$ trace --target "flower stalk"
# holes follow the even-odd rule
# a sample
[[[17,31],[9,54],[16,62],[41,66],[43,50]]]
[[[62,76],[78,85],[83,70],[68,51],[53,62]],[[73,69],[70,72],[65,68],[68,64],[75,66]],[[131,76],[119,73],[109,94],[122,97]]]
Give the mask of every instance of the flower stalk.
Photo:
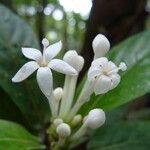
[[[64,90],[64,94],[61,102],[60,113],[59,112],[60,117],[64,118],[70,110],[72,105],[73,100],[76,86],[77,78],[79,76],[66,76]]]

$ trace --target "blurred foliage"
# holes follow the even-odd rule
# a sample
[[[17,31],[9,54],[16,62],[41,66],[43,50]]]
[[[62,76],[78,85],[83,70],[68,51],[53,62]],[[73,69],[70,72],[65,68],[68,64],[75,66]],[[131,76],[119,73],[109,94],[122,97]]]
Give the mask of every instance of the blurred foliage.
[[[121,150],[119,149],[126,150],[149,150],[150,145],[149,141],[150,137],[150,135],[148,131],[150,130],[150,123],[148,122],[123,122],[121,123],[114,123],[110,125],[105,125],[107,126],[103,127],[96,131],[94,135],[92,136],[87,149],[90,150]]]
[[[11,99],[19,109],[27,122],[30,126],[30,128],[34,126],[34,128],[43,123],[45,119],[49,120],[49,113],[48,102],[43,98],[42,94],[38,92],[39,88],[38,90],[37,83],[33,79],[31,76],[30,80],[23,82],[23,84],[14,84],[10,81],[12,77],[21,65],[25,64],[25,59],[21,54],[21,46],[28,46],[39,47],[38,44],[37,40],[34,34],[28,25],[16,15],[11,12],[10,10],[5,7],[1,5],[0,6],[0,12],[1,16],[0,23],[0,34],[1,32],[0,39],[0,85],[3,90],[8,94]],[[10,106],[9,110],[18,112],[18,110],[14,110],[15,108]],[[5,100],[1,100],[1,104],[2,106],[2,102]],[[2,98],[0,99],[4,98],[6,97],[0,97]]]
[[[64,49],[63,47],[64,52],[68,50],[69,49],[77,49],[77,51],[79,51],[81,47],[83,39],[83,37],[85,29],[85,17],[81,16],[81,14],[72,12],[68,12],[64,10],[63,6],[61,6],[58,0],[31,0],[33,1],[27,0],[13,0],[13,2],[11,8],[28,22],[36,33],[37,33],[38,27],[43,19],[44,23],[42,25],[42,26],[44,33],[51,43],[61,39],[63,42]],[[42,13],[44,14],[42,18],[42,20],[37,21],[38,13]]]
[[[21,150],[25,150],[38,149],[43,149],[46,147],[38,143],[41,141],[36,137],[32,135],[28,132],[22,127],[19,125],[15,123],[10,122],[8,121],[0,120],[0,149],[3,150],[20,150],[21,147]]]

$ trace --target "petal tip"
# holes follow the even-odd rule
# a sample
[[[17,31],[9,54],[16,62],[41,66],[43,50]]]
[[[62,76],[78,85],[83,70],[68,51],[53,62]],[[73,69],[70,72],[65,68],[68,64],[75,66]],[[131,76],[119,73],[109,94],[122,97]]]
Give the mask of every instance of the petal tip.
[[[24,47],[21,48],[22,53],[24,53],[24,52],[26,48]]]
[[[13,78],[10,80],[13,82],[15,82],[15,79]]]
[[[14,77],[10,80],[14,83],[16,83],[21,82],[19,81]]]
[[[59,43],[57,44],[60,44],[60,47],[62,47],[62,41],[61,40],[57,42]]]

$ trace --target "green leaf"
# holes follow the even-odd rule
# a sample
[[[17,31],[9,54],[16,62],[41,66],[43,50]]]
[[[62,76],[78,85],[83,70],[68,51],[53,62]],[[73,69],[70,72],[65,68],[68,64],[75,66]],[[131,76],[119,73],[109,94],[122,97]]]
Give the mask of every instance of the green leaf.
[[[0,97],[1,95],[0,102],[0,119],[4,119],[9,120],[16,122],[16,121],[20,123],[29,128],[30,127],[25,120],[25,119],[22,113],[19,109],[13,102],[10,98],[5,92],[5,91],[0,88]]]
[[[150,31],[145,31],[145,32],[135,35],[121,43],[117,46],[113,48],[110,52],[108,56],[110,60],[114,61],[117,65],[118,64],[123,61],[127,64],[128,68],[127,71],[123,72],[121,81],[118,87],[112,90],[106,94],[101,96],[94,96],[94,94],[91,98],[91,101],[87,104],[86,104],[82,110],[84,114],[85,113],[89,111],[89,110],[95,107],[99,107],[104,109],[105,110],[110,110],[121,105],[137,98],[149,92],[150,90],[150,43],[149,45],[150,37]]]
[[[148,131],[150,131],[150,123],[148,122],[136,122],[128,123],[124,122],[122,123],[112,124],[105,127],[103,127],[96,131],[94,135],[91,138],[88,144],[88,150],[149,150],[150,146],[150,141],[149,143],[150,135]]]
[[[129,120],[133,120],[131,121],[136,120],[149,121],[150,121],[150,109],[149,108],[145,108],[143,109],[142,109],[135,111],[132,112],[132,111],[128,114],[127,119]]]
[[[0,120],[0,149],[3,150],[26,150],[39,149],[43,149],[44,147],[40,142],[39,138],[36,137],[32,135],[22,127],[19,125],[15,123],[3,120]]]
[[[39,127],[43,124],[45,120],[48,120],[49,112],[49,107],[48,103],[46,99],[41,93],[36,82],[35,77],[33,80],[33,75],[28,79],[18,84],[11,83],[11,79],[14,75],[26,61],[21,52],[21,47],[28,46],[35,47],[39,47],[37,43],[38,43],[35,36],[29,26],[22,20],[16,15],[13,13],[7,8],[1,5],[0,6],[0,59],[0,86],[9,96],[25,117],[27,122],[32,126]],[[12,108],[9,109],[12,110]]]

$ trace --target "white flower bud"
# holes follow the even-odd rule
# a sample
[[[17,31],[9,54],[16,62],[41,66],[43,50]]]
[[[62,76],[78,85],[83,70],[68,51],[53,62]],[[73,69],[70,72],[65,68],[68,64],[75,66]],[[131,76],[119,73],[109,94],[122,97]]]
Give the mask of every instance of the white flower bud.
[[[105,54],[109,51],[110,47],[110,43],[107,38],[103,35],[102,34],[98,34],[94,39],[92,43],[93,48],[95,56],[95,58],[97,58],[105,56]]]
[[[84,58],[82,56],[78,55],[76,51],[75,50],[71,50],[67,52],[66,52],[63,58],[63,60],[69,64],[75,69],[79,72],[80,72],[83,67],[84,63]]]
[[[49,44],[49,42],[45,37],[42,41],[42,43],[45,49]]]
[[[61,118],[58,118],[53,121],[55,122],[53,122],[56,127],[64,122],[63,121]]]
[[[75,116],[74,117],[71,124],[74,126],[78,125],[81,121],[82,120],[82,116],[79,114]]]
[[[106,118],[105,117],[105,112],[101,109],[94,109],[90,111],[87,117],[87,118],[84,123],[86,126],[92,129],[94,129],[98,128],[104,124]]]
[[[123,62],[122,61],[119,65],[119,69],[123,71],[127,70],[127,65]]]
[[[63,95],[63,89],[61,87],[57,87],[59,88],[56,88],[53,92],[55,100],[59,101],[62,97]]]
[[[69,125],[65,123],[61,123],[60,126],[59,124],[56,130],[57,134],[62,138],[68,137],[71,133],[71,129]]]

